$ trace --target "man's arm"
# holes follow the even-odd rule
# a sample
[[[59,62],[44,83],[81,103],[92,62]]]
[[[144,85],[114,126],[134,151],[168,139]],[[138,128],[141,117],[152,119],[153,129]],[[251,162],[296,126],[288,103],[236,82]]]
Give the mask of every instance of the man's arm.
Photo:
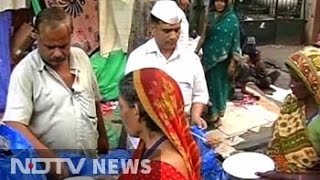
[[[204,110],[204,108],[207,104],[209,100],[209,97],[207,85],[204,73],[203,68],[198,57],[195,54],[194,67],[195,71],[194,81],[194,85],[192,93],[192,101],[191,114],[192,122],[196,124],[202,128],[207,128],[207,124],[206,122],[201,116]]]
[[[192,123],[194,123],[200,127],[203,128],[207,128],[207,124],[205,120],[201,117],[205,105],[202,103],[193,103],[191,109],[191,115]]]
[[[48,156],[49,157],[57,157],[53,154],[55,153],[50,153],[51,151],[41,142],[38,139],[31,131],[27,126],[22,123],[13,121],[7,121],[4,123],[11,127],[17,130],[25,136],[30,142],[34,147],[37,150],[45,150],[43,151],[39,151],[40,154],[39,155],[42,153],[46,153]],[[47,150],[49,151],[46,151]]]
[[[108,139],[104,123],[102,113],[100,108],[100,104],[97,100],[96,105],[96,112],[98,121],[97,128],[99,134],[98,143],[98,150],[100,154],[107,154],[109,149],[109,146]]]
[[[32,92],[34,87],[33,86],[32,72],[30,67],[28,63],[22,62],[16,66],[11,75],[8,92],[7,99],[6,109],[4,114],[3,121],[10,126],[16,129],[20,132],[29,140],[36,150],[38,149],[49,150],[43,143],[41,143],[28,127],[33,111],[33,101],[32,103],[33,94]],[[53,154],[49,153],[49,157],[54,156]]]
[[[105,127],[101,110],[100,106],[100,102],[102,99],[100,92],[99,85],[97,81],[96,75],[93,69],[89,58],[84,51],[81,51],[83,57],[86,61],[87,65],[86,67],[88,67],[90,72],[91,78],[91,83],[93,90],[93,94],[95,98],[95,104],[97,120],[97,130],[99,135],[98,140],[98,152],[101,154],[105,154],[107,153],[109,148],[108,139]]]
[[[4,122],[9,126],[19,131],[26,139],[30,141],[30,142],[33,146],[38,156],[44,158],[58,158],[58,156],[41,142],[32,132],[27,126],[22,123],[19,122],[9,121]],[[61,170],[56,169],[56,164],[54,163],[52,163],[50,167],[51,167],[50,172],[50,178],[55,179],[63,179],[69,176],[68,171],[66,167],[63,167],[62,166],[60,175],[58,172]]]
[[[319,172],[317,172],[313,173],[309,172],[302,174],[290,174],[282,173],[274,171],[268,171],[270,172],[260,173],[256,173],[257,175],[261,177],[261,179],[272,180],[316,180],[320,178],[320,176]]]
[[[7,125],[12,127],[21,133],[31,144],[39,156],[45,158],[58,158],[58,156],[54,153],[39,140],[32,132],[28,126],[30,123],[33,111],[33,100],[32,102],[33,94],[33,76],[32,69],[28,63],[25,63],[29,61],[22,61],[16,66],[11,75],[8,92],[6,108],[3,120]],[[56,165],[52,164],[51,167],[50,172],[52,176],[51,178],[55,179],[60,178],[64,178],[68,176],[68,172],[66,168],[62,167],[62,174],[58,175],[56,173]],[[33,60],[32,58],[27,60]]]

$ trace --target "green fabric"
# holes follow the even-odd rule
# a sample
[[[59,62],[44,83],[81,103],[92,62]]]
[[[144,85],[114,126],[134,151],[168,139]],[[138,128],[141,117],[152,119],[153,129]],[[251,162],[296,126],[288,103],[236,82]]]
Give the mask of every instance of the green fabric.
[[[203,64],[205,71],[207,71],[215,66],[219,62],[223,61],[227,59],[229,55],[236,53],[241,54],[240,43],[240,32],[239,21],[232,8],[228,8],[223,14],[219,15],[211,11],[208,16],[209,22],[209,28],[205,40],[203,47]]]
[[[119,50],[111,52],[107,58],[102,57],[99,52],[95,53],[90,59],[91,59],[91,63],[95,73],[99,85],[100,91],[104,101],[107,101],[117,99],[119,94],[118,89],[118,84],[121,79],[124,75],[125,66],[126,64],[127,56],[122,50]]]
[[[119,131],[115,126],[114,128],[114,124],[109,121],[105,121],[105,126],[107,134],[109,146],[110,149],[114,149],[118,148],[120,136],[121,134],[121,128]]]
[[[41,7],[39,0],[31,0],[32,5],[33,9],[33,10],[36,15],[42,10]]]
[[[212,118],[211,120],[215,120],[219,117],[223,115],[225,111],[231,85],[230,81],[228,79],[228,74],[226,70],[229,64],[229,61],[224,61],[219,63],[214,67],[216,68],[211,68],[206,74],[206,78],[208,83],[208,87],[210,99],[212,103],[212,105],[209,110],[210,110],[209,113]]]
[[[104,121],[105,128],[106,130],[110,149],[114,149],[119,148],[121,132],[122,128],[123,125],[115,122],[115,121],[119,121],[121,120],[119,107],[118,109],[113,110],[109,113],[103,117]]]
[[[231,83],[228,77],[228,67],[230,63],[230,56],[234,54],[241,54],[240,43],[240,31],[239,22],[234,12],[232,7],[228,7],[223,14],[218,14],[215,12],[210,12],[208,16],[210,26],[206,35],[205,41],[203,47],[203,57],[202,61],[206,76],[208,87],[210,99],[212,103],[212,107],[210,108],[209,115],[212,116],[210,120],[215,120],[219,117],[223,115],[226,108],[226,104],[229,97],[229,93],[231,88]]]
[[[309,123],[308,128],[308,132],[310,140],[312,143],[318,154],[319,156],[320,154],[320,115],[319,115],[312,119],[313,120]]]

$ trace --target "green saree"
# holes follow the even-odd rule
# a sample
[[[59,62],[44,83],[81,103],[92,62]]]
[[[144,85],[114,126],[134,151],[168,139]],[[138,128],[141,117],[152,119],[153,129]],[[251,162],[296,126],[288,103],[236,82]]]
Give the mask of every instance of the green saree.
[[[203,46],[203,56],[202,61],[206,76],[210,98],[212,105],[209,111],[210,119],[213,121],[220,117],[222,117],[226,108],[226,104],[228,99],[231,85],[231,83],[228,77],[228,67],[230,63],[230,58],[234,54],[241,54],[240,43],[240,31],[239,22],[234,12],[232,7],[228,7],[223,14],[209,13],[208,20],[209,18],[209,27]]]

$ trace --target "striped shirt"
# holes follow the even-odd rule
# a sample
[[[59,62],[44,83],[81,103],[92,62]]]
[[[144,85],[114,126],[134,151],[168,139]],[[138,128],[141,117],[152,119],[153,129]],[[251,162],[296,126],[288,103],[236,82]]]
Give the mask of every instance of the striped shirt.
[[[70,72],[75,75],[75,80],[70,90],[59,75],[51,68],[44,63],[39,54],[37,49],[33,51],[28,55],[17,65],[12,73],[10,81],[6,110],[2,121],[10,121],[19,122],[29,127],[39,140],[51,149],[68,149],[72,150],[71,152],[95,156],[97,147],[98,136],[97,125],[97,119],[95,101],[100,100],[100,96],[96,78],[91,67],[88,56],[79,48],[72,47],[70,55]]]

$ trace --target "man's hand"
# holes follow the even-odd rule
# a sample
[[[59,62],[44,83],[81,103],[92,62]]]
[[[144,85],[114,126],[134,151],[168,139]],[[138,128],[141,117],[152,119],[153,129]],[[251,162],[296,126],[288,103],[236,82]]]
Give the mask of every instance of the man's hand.
[[[256,175],[261,177],[262,179],[277,180],[291,180],[295,178],[294,174],[287,174],[281,173],[274,171],[267,171],[269,172],[262,173],[258,172],[257,174],[256,172]]]
[[[207,128],[207,124],[206,122],[201,116],[204,110],[204,107],[205,105],[201,103],[194,103],[192,104],[191,113],[191,121],[192,123],[197,125],[200,128],[205,129]]]
[[[17,122],[6,122],[7,125],[17,130],[25,136],[30,142],[33,146],[38,156],[42,158],[59,158],[57,154],[56,154],[42,143],[32,132],[27,126],[21,123]],[[63,165],[57,169],[56,163],[51,163],[50,166],[50,170],[48,175],[49,177],[48,179],[60,180],[61,179],[67,178],[69,175],[67,167],[65,164]],[[62,173],[57,173],[60,172]]]
[[[104,122],[102,114],[100,107],[100,104],[97,100],[96,105],[96,112],[98,120],[98,122],[97,129],[99,134],[98,143],[98,153],[101,154],[107,154],[109,149],[109,146],[107,133],[106,131]]]
[[[64,163],[61,164],[61,167],[57,167],[57,163],[53,162],[54,163],[50,163],[50,168],[51,166],[49,174],[47,175],[48,179],[55,180],[61,180],[66,178],[69,177],[69,172],[66,164]]]
[[[101,154],[107,154],[109,149],[109,146],[107,138],[109,137],[103,136],[99,136],[98,141],[98,153]]]
[[[202,129],[206,129],[207,128],[207,124],[205,120],[201,117],[194,117],[196,118],[192,118],[192,122],[198,126],[198,127]]]

